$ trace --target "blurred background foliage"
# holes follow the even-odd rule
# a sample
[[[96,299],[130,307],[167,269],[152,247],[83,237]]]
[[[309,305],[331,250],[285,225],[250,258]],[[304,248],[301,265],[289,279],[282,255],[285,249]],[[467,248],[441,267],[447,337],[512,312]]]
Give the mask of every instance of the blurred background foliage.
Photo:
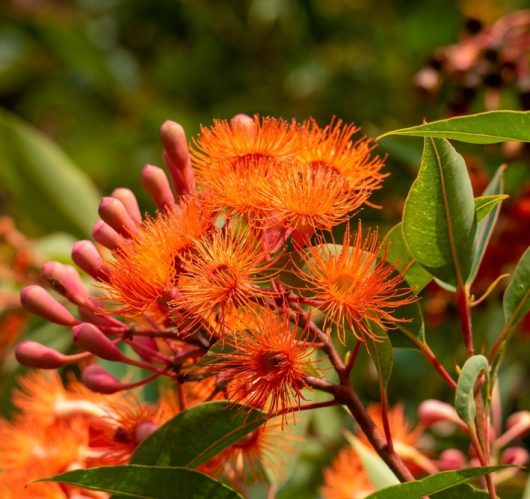
[[[396,0],[377,2],[358,0],[156,0],[3,0],[0,4],[0,106],[5,110],[0,115],[0,215],[11,215],[29,243],[10,226],[0,227],[0,326],[4,335],[2,355],[23,329],[25,336],[52,339],[56,348],[70,348],[64,328],[22,318],[13,297],[19,286],[38,279],[38,266],[48,258],[67,260],[73,237],[88,237],[96,213],[98,192],[105,194],[122,185],[136,192],[144,209],[153,209],[140,186],[140,169],[146,162],[162,165],[158,131],[165,118],[181,122],[191,137],[215,118],[228,118],[237,113],[257,113],[301,119],[313,116],[324,125],[334,116],[361,125],[364,133],[375,137],[379,132],[446,117],[452,89],[444,89],[428,99],[414,88],[414,78],[439,47],[457,43],[471,17],[487,25],[508,12],[528,6],[525,0]],[[388,155],[387,170],[392,174],[376,197],[383,210],[366,209],[360,216],[380,225],[382,234],[400,219],[402,203],[420,160],[421,142],[414,139],[386,139],[377,151]],[[505,188],[512,198],[504,207],[505,219],[496,240],[497,250],[489,264],[497,276],[502,265],[513,265],[524,248],[524,230],[511,219],[530,220],[530,204],[520,204],[529,175],[527,153],[510,156]],[[396,366],[390,389],[394,401],[410,399],[409,414],[424,397],[446,399],[450,395],[427,364],[413,350],[396,351]],[[454,316],[454,305],[445,293],[433,288],[422,302],[432,347],[451,369],[462,345]],[[529,347],[522,333],[503,375],[506,408],[511,411],[530,407],[530,388],[526,381]],[[457,146],[466,153],[478,196],[497,167],[510,155],[500,147]],[[300,497],[322,479],[314,470],[331,457],[307,446],[308,464],[299,467],[290,491],[281,497]],[[502,316],[497,293],[475,313],[476,325],[486,339],[499,332]],[[315,417],[310,428],[335,450],[341,439],[340,424],[327,409]],[[365,357],[355,372],[362,396],[377,399],[376,375]],[[2,409],[8,412],[8,392],[13,379],[13,358],[4,361]],[[516,89],[503,97],[503,107],[521,108]],[[471,102],[471,112],[485,109],[481,98]],[[510,240],[501,230],[511,230]]]

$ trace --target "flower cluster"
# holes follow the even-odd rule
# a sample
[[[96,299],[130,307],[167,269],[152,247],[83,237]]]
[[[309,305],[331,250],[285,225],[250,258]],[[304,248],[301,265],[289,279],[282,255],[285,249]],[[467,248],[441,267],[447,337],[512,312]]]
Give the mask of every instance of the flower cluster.
[[[142,171],[142,183],[158,207],[157,214],[143,216],[133,192],[121,187],[101,201],[92,240],[76,242],[71,259],[96,282],[90,288],[74,268],[54,261],[43,266],[42,285],[25,287],[20,298],[26,310],[71,329],[78,353],[64,354],[32,341],[21,342],[15,352],[20,363],[34,368],[55,369],[81,361],[84,367],[80,381],[93,392],[114,396],[163,376],[175,380],[179,411],[188,405],[182,388],[199,381],[210,388],[200,401],[223,398],[265,411],[270,417],[281,416],[280,427],[285,425],[288,415],[299,410],[308,390],[326,383],[313,354],[323,348],[344,378],[353,366],[353,357],[346,367],[332,346],[335,340],[377,341],[377,331],[392,329],[400,320],[393,311],[416,300],[395,269],[386,262],[375,232],[364,233],[360,220],[356,231],[347,226],[339,245],[330,231],[353,216],[383,182],[383,159],[372,154],[373,144],[368,138],[352,139],[359,129],[336,120],[322,128],[313,120],[302,122],[238,115],[230,121],[216,120],[212,127],[203,127],[189,149],[182,126],[168,121],[162,126],[161,135],[169,176],[160,168],[148,164]],[[118,380],[95,361],[94,357],[139,367],[152,373],[140,380]],[[159,425],[161,416],[148,417],[149,422]],[[258,431],[248,442],[256,442]]]

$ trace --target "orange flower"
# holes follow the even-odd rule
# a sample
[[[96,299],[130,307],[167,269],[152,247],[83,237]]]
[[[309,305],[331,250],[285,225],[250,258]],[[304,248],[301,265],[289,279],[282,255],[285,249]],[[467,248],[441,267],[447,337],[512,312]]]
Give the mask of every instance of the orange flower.
[[[253,300],[270,296],[272,291],[259,286],[271,279],[269,275],[264,274],[275,262],[265,262],[265,254],[247,229],[226,228],[214,231],[213,236],[196,241],[192,251],[182,259],[183,272],[178,283],[178,295],[173,303],[174,307],[188,310],[192,315],[206,318],[210,320],[217,319],[223,324],[225,314],[233,309],[244,308]],[[221,335],[225,334],[221,329]]]
[[[340,452],[333,462],[330,468],[324,470],[324,483],[320,491],[324,499],[363,499],[375,490],[366,473],[359,458],[352,447],[347,447]]]
[[[272,211],[274,223],[278,220],[285,226],[298,231],[311,234],[314,229],[329,229],[345,221],[350,217],[352,212],[359,208],[367,199],[369,191],[360,189],[355,191],[348,189],[345,179],[330,169],[313,169],[309,164],[293,163],[287,167],[284,167],[281,173],[256,186],[260,190],[262,198],[267,199],[267,210]]]
[[[291,402],[295,405],[299,405],[302,398],[302,390],[307,387],[305,377],[312,362],[309,358],[311,351],[302,339],[296,339],[297,325],[291,326],[288,316],[280,316],[269,310],[264,310],[256,327],[229,337],[225,341],[229,353],[220,353],[211,368],[213,374],[218,374],[228,382],[228,398],[260,409],[264,409],[273,414],[288,407]]]
[[[250,433],[201,466],[200,471],[216,478],[226,476],[237,486],[237,482],[249,480],[253,481],[265,478],[264,469],[276,476],[282,476],[282,468],[285,456],[293,450],[289,441],[296,438],[288,432],[289,427],[285,428],[281,421],[273,419]]]
[[[166,303],[175,284],[178,273],[178,256],[190,247],[194,240],[202,236],[212,225],[211,214],[202,208],[200,200],[195,198],[184,199],[178,206],[163,212],[159,212],[156,217],[146,219],[137,233],[113,253],[114,259],[109,262],[110,272],[109,284],[105,286],[108,298],[123,307],[120,312],[124,314],[140,314],[147,311],[157,313]]]
[[[305,262],[305,269],[299,269],[298,273],[308,284],[307,288],[326,315],[326,324],[334,323],[337,327],[341,339],[344,343],[344,331],[347,326],[356,337],[363,341],[366,337],[377,338],[366,323],[367,319],[383,329],[391,329],[395,323],[405,321],[392,315],[394,309],[417,301],[409,288],[404,288],[401,275],[397,274],[395,269],[383,260],[377,261],[380,246],[377,241],[377,232],[368,233],[364,241],[360,222],[359,227],[351,248],[350,243],[351,234],[348,228],[345,233],[342,246],[320,245],[310,247],[302,257]]]
[[[202,126],[199,137],[194,140],[195,149],[191,151],[200,184],[207,186],[210,176],[217,175],[219,167],[229,166],[241,172],[247,168],[249,160],[253,164],[262,159],[266,162],[273,160],[280,161],[291,158],[298,150],[298,127],[294,121],[290,123],[284,120],[271,117],[260,117],[256,114],[252,120],[233,120],[229,122],[225,120],[214,120],[212,128]]]
[[[375,146],[370,139],[363,137],[352,143],[352,136],[361,129],[352,124],[346,125],[340,120],[333,120],[324,128],[320,127],[313,118],[303,122],[300,138],[302,144],[300,150],[301,159],[315,169],[324,169],[332,171],[345,178],[350,189],[368,191],[379,188],[387,175],[380,173],[381,169],[384,165],[384,160],[377,156],[369,157]]]

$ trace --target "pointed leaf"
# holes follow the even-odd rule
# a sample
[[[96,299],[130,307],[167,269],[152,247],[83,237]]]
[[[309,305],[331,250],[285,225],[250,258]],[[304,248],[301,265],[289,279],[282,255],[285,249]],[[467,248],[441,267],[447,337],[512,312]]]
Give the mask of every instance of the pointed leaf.
[[[522,256],[515,269],[511,280],[504,295],[503,302],[504,314],[506,323],[510,328],[516,325],[530,310],[530,248],[528,248]]]
[[[488,473],[504,469],[509,467],[509,465],[500,465],[498,466],[478,467],[452,471],[446,471],[431,475],[421,480],[403,483],[380,490],[367,496],[366,499],[421,499],[426,496],[445,490]]]
[[[491,111],[481,113],[435,121],[421,125],[401,129],[388,132],[380,136],[379,139],[392,135],[403,135],[452,139],[470,143],[487,144],[516,140],[521,141],[530,141],[530,112],[524,111]]]
[[[425,332],[425,326],[422,311],[418,302],[400,307],[396,309],[394,315],[398,318],[407,319],[407,322],[400,322],[396,323],[396,329],[389,332],[388,336],[394,348],[404,348],[419,349],[416,340],[422,343],[426,343]]]
[[[501,166],[497,171],[495,175],[490,182],[484,192],[484,196],[475,199],[475,204],[477,215],[477,229],[475,237],[475,245],[471,271],[466,283],[470,284],[474,281],[485,253],[500,212],[500,204],[505,197],[502,193],[504,189],[504,171],[505,167]]]
[[[387,232],[381,246],[383,253],[386,249],[386,260],[399,270],[405,269],[403,276],[408,285],[411,287],[416,295],[432,280],[432,276],[419,264],[415,262],[405,242],[402,230],[403,223],[399,223]]]
[[[399,481],[392,471],[380,457],[372,450],[368,448],[356,437],[352,433],[347,433],[346,436],[347,439],[354,449],[362,463],[363,467],[367,474],[372,484],[376,489],[380,489],[394,485],[399,483]]]
[[[387,333],[379,328],[375,330],[375,325],[371,325],[373,332],[377,334],[378,338],[377,340],[372,339],[367,337],[365,342],[369,354],[376,367],[379,377],[380,382],[385,389],[391,376],[393,364],[393,360],[392,343],[391,343]]]
[[[111,466],[77,470],[68,472],[42,480],[69,484],[93,490],[105,491],[116,494],[120,497],[129,497],[145,499],[192,499],[208,498],[231,499],[241,499],[241,496],[227,486],[199,472],[181,467],[160,467],[137,465],[130,465],[126,466]]]
[[[451,488],[441,492],[435,494],[431,496],[431,499],[489,499],[490,497],[488,490],[481,490],[476,488],[469,484],[465,483]]]
[[[476,414],[476,409],[474,393],[474,389],[477,381],[482,373],[487,373],[489,366],[488,362],[485,356],[481,355],[476,355],[471,357],[467,360],[462,368],[457,384],[455,395],[455,408],[459,417],[469,426],[473,426]]]
[[[259,411],[225,401],[218,401],[199,405],[181,412],[148,437],[136,450],[131,460],[131,464],[144,464],[164,466],[176,466],[197,467],[230,445],[238,441],[260,426],[267,417]]]
[[[427,138],[424,143],[424,153],[418,176],[414,182],[406,200],[403,217],[403,232],[406,243],[412,255],[430,274],[451,285],[464,282],[470,272],[473,252],[473,243],[476,227],[476,218],[473,194],[466,166],[462,157],[447,140]]]
[[[0,110],[0,181],[19,211],[27,214],[33,222],[48,230],[61,230],[83,236],[90,235],[92,226],[97,219],[99,195],[96,189],[85,174],[78,170],[60,149],[39,131],[31,127],[15,116]]]

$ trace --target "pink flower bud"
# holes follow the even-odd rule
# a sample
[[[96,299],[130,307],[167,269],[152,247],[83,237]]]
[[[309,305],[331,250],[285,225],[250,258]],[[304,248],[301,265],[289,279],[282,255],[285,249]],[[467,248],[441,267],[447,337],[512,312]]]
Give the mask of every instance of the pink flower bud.
[[[18,362],[22,365],[29,367],[41,369],[57,369],[65,366],[68,362],[68,357],[55,350],[45,346],[37,342],[29,340],[25,340],[17,345],[15,349],[15,356]]]
[[[156,354],[155,356],[149,351],[157,352],[159,351],[158,346],[156,342],[153,338],[145,336],[133,336],[131,340],[128,341],[128,343],[137,355],[147,362],[151,363],[157,360]]]
[[[163,157],[172,177],[176,193],[180,195],[185,195],[195,193],[195,184],[191,162],[185,134],[183,127],[179,124],[175,122],[167,120],[163,124],[161,128],[161,139],[164,149]]]
[[[125,243],[125,239],[106,223],[102,220],[98,220],[95,224],[92,231],[92,235],[96,241],[108,249],[114,250],[120,247]]]
[[[145,421],[138,424],[134,432],[135,439],[137,443],[141,443],[146,439],[160,427],[154,422],[149,421]]]
[[[81,380],[86,387],[95,392],[105,394],[112,394],[124,389],[125,387],[122,383],[102,367],[93,363],[82,372]]]
[[[107,338],[102,331],[92,324],[86,323],[82,323],[72,328],[74,342],[82,349],[91,353],[101,358],[112,361],[119,361],[123,360],[124,356],[113,342]]]
[[[243,129],[247,129],[249,133],[253,133],[255,129],[255,122],[253,118],[243,113],[239,113],[234,116],[231,120],[231,126],[234,128]]]
[[[513,446],[515,447],[510,447],[504,450],[501,457],[501,464],[511,464],[521,466],[525,465],[528,461],[529,457],[529,453],[525,448],[521,447]]]
[[[121,201],[131,218],[138,224],[142,224],[142,216],[139,207],[137,199],[134,193],[130,189],[124,188],[118,188],[113,191],[111,195],[115,198]]]
[[[456,449],[447,449],[440,454],[440,458],[437,464],[440,470],[454,470],[463,468],[466,464],[466,457],[460,450]]]
[[[527,427],[530,429],[530,411],[519,411],[509,416],[506,423],[506,427],[509,429],[515,426],[522,427]]]
[[[160,168],[148,164],[143,168],[141,176],[142,184],[160,209],[175,204],[175,199],[169,183],[169,181],[164,171]]]
[[[42,287],[37,285],[30,285],[23,289],[20,296],[21,302],[24,309],[29,312],[44,318],[52,322],[63,325],[72,326],[79,322],[70,314],[67,309],[51,296],[49,292]]]
[[[97,280],[104,282],[108,282],[109,278],[109,269],[105,264],[96,246],[90,240],[82,240],[75,243],[72,250],[72,259],[79,267],[92,277]]]
[[[91,307],[90,297],[78,273],[73,267],[56,262],[49,262],[44,265],[41,274],[42,278],[56,291],[65,297],[71,302],[81,307]]]
[[[460,426],[465,425],[458,416],[455,409],[450,405],[435,399],[428,399],[421,403],[418,409],[418,415],[421,422],[424,426],[430,426],[438,422],[451,422]]]
[[[113,197],[103,197],[100,202],[98,212],[103,221],[104,221],[118,233],[127,238],[136,233],[137,229],[137,224],[131,217],[121,201]]]

